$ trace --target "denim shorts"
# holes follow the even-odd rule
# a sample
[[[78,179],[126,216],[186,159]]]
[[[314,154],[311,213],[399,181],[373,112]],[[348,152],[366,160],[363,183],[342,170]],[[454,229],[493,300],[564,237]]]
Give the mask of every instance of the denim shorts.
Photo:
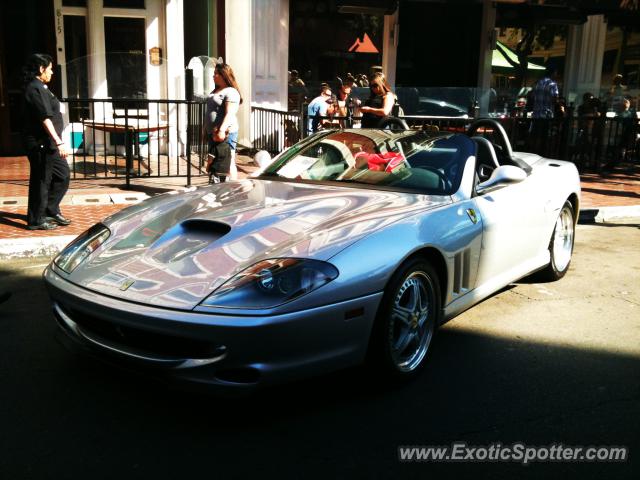
[[[230,145],[231,150],[235,151],[237,146],[238,133],[237,131],[235,132],[230,132],[227,137],[227,141]]]

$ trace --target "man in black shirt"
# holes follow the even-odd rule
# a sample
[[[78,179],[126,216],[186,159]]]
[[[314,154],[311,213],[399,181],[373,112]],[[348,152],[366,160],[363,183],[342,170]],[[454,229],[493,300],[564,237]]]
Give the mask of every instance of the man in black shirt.
[[[30,164],[29,196],[27,217],[28,229],[35,230],[49,230],[61,225],[68,225],[72,222],[60,213],[60,203],[69,186],[70,171],[66,159],[68,152],[66,144],[61,138],[64,126],[59,101],[47,86],[53,74],[51,57],[43,54],[34,54],[29,59],[24,68],[25,89],[24,94],[24,117],[23,136]]]

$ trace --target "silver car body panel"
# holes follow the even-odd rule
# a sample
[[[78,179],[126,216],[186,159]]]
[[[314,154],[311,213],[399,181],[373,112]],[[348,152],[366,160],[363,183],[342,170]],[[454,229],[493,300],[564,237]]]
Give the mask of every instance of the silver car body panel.
[[[54,299],[54,312],[65,337],[72,340],[75,346],[108,358],[116,362],[121,361],[187,382],[205,383],[214,387],[252,387],[255,383],[266,384],[299,378],[324,371],[361,363],[364,359],[369,336],[382,293],[380,293],[292,313],[264,316],[255,313],[251,316],[235,316],[198,312],[186,312],[133,303],[103,295],[72,284],[54,272],[51,268],[47,268],[44,274],[50,293]],[[196,358],[185,355],[160,355],[151,348],[132,348],[127,339],[127,327],[172,339],[176,343],[190,340],[218,345],[223,353],[212,357]],[[82,327],[87,318],[96,318],[113,326],[113,332],[122,332],[122,342],[117,335],[97,335],[93,329]],[[251,370],[257,374],[257,381],[232,381],[224,373]]]
[[[177,195],[165,195],[163,202],[157,199],[146,208],[134,207],[104,221],[113,233],[99,250],[69,275],[59,272],[71,282],[101,293],[131,301],[164,307],[191,310],[228,279],[261,260],[270,258],[293,257],[326,260],[359,239],[412,214],[452,203],[451,197],[419,195],[389,191],[259,180],[255,179],[200,188]],[[189,224],[210,225],[209,229],[201,227],[190,229]],[[138,245],[128,239],[135,236],[142,239]],[[132,281],[132,286],[123,290],[123,283]]]
[[[573,164],[516,151],[518,158],[531,166],[531,173],[523,180],[477,196],[476,158],[471,156],[466,161],[458,190],[454,194],[438,196],[338,184],[256,179],[191,189],[158,196],[111,216],[103,222],[111,231],[111,236],[70,275],[53,264],[46,269],[45,278],[62,331],[79,346],[153,369],[187,381],[215,385],[252,385],[286,380],[363,362],[380,302],[391,276],[410,257],[422,254],[441,266],[442,318],[445,322],[501,288],[550,263],[548,247],[558,214],[567,198],[579,209],[580,179]],[[340,272],[337,278],[310,293],[269,309],[205,307],[201,302],[231,277],[262,260],[283,256],[328,261]],[[185,355],[166,355],[118,340],[122,328],[123,338],[147,332],[167,338],[185,342]],[[244,370],[256,371],[257,379],[246,382],[230,380],[224,372]],[[191,341],[212,344],[211,354],[187,355]],[[91,331],[87,318],[100,327]],[[99,334],[105,323],[108,339]]]

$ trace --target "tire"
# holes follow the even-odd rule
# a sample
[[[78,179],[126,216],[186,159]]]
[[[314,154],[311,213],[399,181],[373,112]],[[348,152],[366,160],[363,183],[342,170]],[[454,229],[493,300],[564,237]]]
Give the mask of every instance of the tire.
[[[424,367],[433,337],[441,315],[441,301],[439,279],[432,266],[423,259],[417,258],[406,263],[393,275],[386,288],[375,322],[369,347],[368,362],[375,372],[390,380],[401,380],[413,378]]]
[[[565,275],[569,268],[574,244],[575,234],[575,213],[572,204],[567,200],[564,204],[558,216],[554,230],[549,244],[550,262],[544,269],[540,271],[540,278],[544,280],[551,281],[559,280]]]

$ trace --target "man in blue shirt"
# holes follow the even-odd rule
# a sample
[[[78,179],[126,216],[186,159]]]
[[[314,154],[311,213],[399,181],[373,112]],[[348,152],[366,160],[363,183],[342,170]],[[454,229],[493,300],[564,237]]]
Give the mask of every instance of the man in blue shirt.
[[[555,80],[556,75],[556,71],[551,71],[537,82],[533,90],[534,99],[533,114],[533,118],[545,118],[549,119],[554,117],[555,108],[559,95],[559,91],[557,83]]]
[[[533,89],[533,110],[532,115],[533,119],[531,127],[531,141],[534,152],[542,155],[546,155],[549,145],[550,120],[554,118],[559,98],[559,92],[558,85],[556,81],[557,75],[557,70],[547,67],[546,75],[537,82]],[[564,113],[562,105],[560,107],[560,116]]]
[[[328,84],[324,83],[321,86],[321,91],[320,95],[312,100],[309,104],[307,110],[308,118],[307,129],[307,133],[310,134],[319,130],[320,125],[322,118],[333,114],[333,105],[331,105],[332,93]]]

